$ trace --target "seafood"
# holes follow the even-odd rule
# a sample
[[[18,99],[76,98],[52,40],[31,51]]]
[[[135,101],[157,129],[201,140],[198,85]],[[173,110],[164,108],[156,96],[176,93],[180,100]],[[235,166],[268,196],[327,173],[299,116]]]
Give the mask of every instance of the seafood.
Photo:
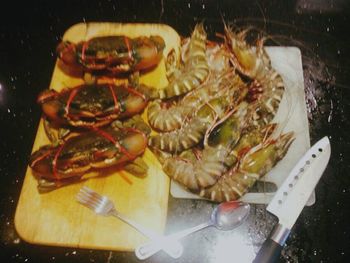
[[[263,46],[263,40],[259,40],[257,46],[250,46],[245,40],[248,30],[244,30],[240,32],[234,32],[233,29],[225,25],[225,39],[227,48],[230,50],[230,61],[239,72],[253,80],[251,86],[250,101],[254,101],[250,109],[256,113],[252,117],[252,121],[254,125],[260,126],[269,123],[275,115],[277,111],[285,89],[283,80],[281,76],[271,65],[270,59]]]
[[[94,73],[99,72],[108,73],[113,75],[117,74],[148,70],[158,65],[163,56],[163,52],[165,45],[163,38],[159,36],[143,36],[135,38],[130,38],[126,36],[103,36],[99,37],[94,37],[87,41],[82,41],[78,43],[72,43],[68,41],[62,41],[57,47],[57,53],[58,57],[63,64],[69,67],[81,69],[86,72],[90,72]]]
[[[70,89],[66,88],[60,92],[53,90],[46,90],[39,94],[37,102],[40,104],[45,115],[51,121],[61,124],[68,124],[77,127],[97,127],[108,124],[114,120],[134,115],[141,112],[147,105],[148,101],[147,97],[139,92],[135,89],[126,85],[117,86],[112,84],[95,84],[89,85],[83,84]]]
[[[250,88],[250,91],[255,90],[257,86],[260,91],[259,85],[262,86],[261,93],[257,92],[253,92],[249,94],[258,94],[259,98],[252,102],[250,106],[251,110],[253,113],[251,119],[252,125],[259,127],[267,124],[271,122],[276,114],[283,96],[284,92],[284,83],[280,75],[275,71],[270,77],[270,81],[265,83],[261,84],[256,81],[252,82],[252,86],[256,86],[254,88]]]
[[[275,139],[268,139],[256,146],[250,149],[239,162],[239,164],[231,169],[221,176],[215,184],[207,188],[203,188],[199,191],[199,195],[217,202],[220,202],[232,200],[236,200],[245,194],[254,183],[272,169],[277,163],[280,160],[284,157],[294,139],[292,131],[288,133],[284,134]]]
[[[239,160],[241,155],[260,142],[267,136],[271,135],[277,125],[273,124],[267,126],[262,129],[255,129],[250,131],[244,124],[247,112],[247,107],[246,103],[241,103],[238,110],[222,123],[213,129],[208,137],[204,140],[204,147],[203,151],[195,152],[194,157],[187,151],[182,153],[178,156],[165,158],[163,162],[163,168],[167,175],[192,191],[197,191],[202,188],[215,184],[216,182],[228,168],[234,165]]]
[[[270,59],[263,47],[263,41],[259,42],[257,47],[249,46],[245,40],[246,31],[237,33],[225,25],[225,40],[224,47],[215,44],[212,50],[222,55],[217,57],[206,55],[209,67],[209,84],[211,78],[218,78],[220,70],[227,68],[225,57],[229,57],[230,63],[243,78],[246,86],[244,90],[246,93],[238,100],[241,104],[235,103],[230,106],[223,104],[226,109],[225,113],[218,118],[212,117],[208,119],[200,120],[201,110],[215,100],[215,94],[207,104],[201,102],[209,97],[210,92],[217,93],[218,99],[226,93],[215,87],[211,90],[205,88],[206,83],[187,95],[179,102],[175,106],[165,107],[158,101],[151,104],[151,110],[148,114],[151,126],[161,131],[175,130],[151,137],[149,144],[156,147],[160,151],[164,151],[179,155],[162,154],[161,160],[163,169],[167,175],[191,191],[211,200],[219,202],[238,199],[259,179],[275,166],[279,160],[285,156],[294,137],[292,132],[281,135],[274,139],[272,135],[276,128],[277,124],[271,124],[284,94],[285,89],[283,79],[271,65]],[[203,150],[198,147],[186,150],[196,145],[203,145]],[[187,128],[193,123],[197,129]],[[199,93],[202,89],[206,91],[205,96]],[[233,114],[227,117],[227,111]]]
[[[217,74],[221,72],[224,72],[231,68],[232,68],[230,64],[230,57],[229,50],[227,49],[225,44],[215,42],[211,41],[207,41],[206,52],[206,56],[209,67],[210,73]]]
[[[147,115],[149,124],[158,131],[166,132],[181,128],[181,126],[186,120],[191,118],[195,112],[194,109],[214,98],[230,93],[230,89],[235,89],[244,85],[239,76],[235,74],[231,69],[223,74],[216,76],[212,79],[207,81],[204,85],[190,92],[176,104],[171,104],[157,100],[151,102],[148,107]]]
[[[224,95],[213,99],[201,105],[192,118],[181,126],[181,128],[168,132],[161,133],[150,137],[149,141],[149,145],[164,151],[175,153],[179,153],[196,145],[203,139],[207,131],[215,122],[219,117],[219,119],[225,116],[229,110],[233,108],[244,98],[246,91],[244,87],[234,86],[230,93]]]
[[[257,128],[253,126],[246,128],[242,134],[238,142],[228,154],[224,160],[226,167],[231,167],[237,163],[249,150],[265,140],[270,137],[277,127],[277,123],[271,123],[261,128]]]
[[[188,42],[182,47],[183,53],[182,59],[183,63],[180,67],[180,69],[168,68],[167,70],[172,72],[168,73],[170,81],[168,85],[164,88],[159,91],[159,98],[163,99],[166,98],[170,98],[184,94],[200,86],[204,82],[208,75],[209,71],[208,64],[206,58],[206,42],[207,36],[203,26],[203,24],[197,24]]]
[[[119,121],[107,127],[101,128],[94,128],[87,132],[69,138],[60,145],[45,145],[41,147],[31,155],[29,165],[38,179],[39,184],[38,187],[40,192],[50,191],[56,188],[72,182],[81,180],[84,174],[96,169],[100,169],[123,164],[130,162],[142,155],[147,145],[147,134],[148,132],[144,123],[128,125],[121,127]]]
[[[209,136],[205,137],[204,148],[198,159],[192,158],[188,158],[188,154],[184,152],[179,156],[177,156],[166,158],[163,164],[163,169],[168,176],[180,183],[184,185],[191,190],[195,190],[215,184],[217,180],[226,169],[224,161],[232,146],[236,144],[240,136],[243,127],[242,123],[244,120],[247,110],[247,104],[242,102],[234,113],[229,115],[225,121],[215,128],[211,134],[215,134],[216,138],[211,140],[211,144],[208,143],[206,139],[211,137]]]

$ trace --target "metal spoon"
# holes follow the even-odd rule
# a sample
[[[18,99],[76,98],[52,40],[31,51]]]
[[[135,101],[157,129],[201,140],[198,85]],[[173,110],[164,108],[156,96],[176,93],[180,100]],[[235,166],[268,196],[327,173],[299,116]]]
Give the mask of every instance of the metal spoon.
[[[167,246],[171,246],[180,239],[192,233],[202,229],[210,226],[214,226],[220,230],[231,230],[240,225],[248,216],[250,209],[250,205],[246,203],[232,201],[230,202],[225,202],[220,204],[213,210],[209,221],[196,226],[181,231],[149,242],[139,246],[135,249],[135,253],[138,259],[145,259],[151,256],[162,249]]]

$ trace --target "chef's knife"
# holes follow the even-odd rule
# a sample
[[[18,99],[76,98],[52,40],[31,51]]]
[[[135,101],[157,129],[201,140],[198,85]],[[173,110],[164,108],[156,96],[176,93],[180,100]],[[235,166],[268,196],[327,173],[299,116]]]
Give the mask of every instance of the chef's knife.
[[[324,137],[311,147],[298,162],[278,190],[275,195],[266,208],[269,212],[277,216],[279,220],[278,224],[275,226],[270,235],[265,241],[259,251],[253,262],[258,263],[277,262],[284,244],[293,226],[319,180],[323,173],[329,161],[331,150],[330,143],[328,137]]]

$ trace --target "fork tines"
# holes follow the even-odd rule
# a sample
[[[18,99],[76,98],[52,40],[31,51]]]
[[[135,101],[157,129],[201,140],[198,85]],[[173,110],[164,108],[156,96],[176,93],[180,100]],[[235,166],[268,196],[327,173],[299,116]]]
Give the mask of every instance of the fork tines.
[[[103,206],[106,201],[108,201],[108,198],[97,193],[91,189],[85,186],[83,186],[80,190],[76,197],[78,202],[84,205],[93,210],[97,213],[101,213],[103,209]]]

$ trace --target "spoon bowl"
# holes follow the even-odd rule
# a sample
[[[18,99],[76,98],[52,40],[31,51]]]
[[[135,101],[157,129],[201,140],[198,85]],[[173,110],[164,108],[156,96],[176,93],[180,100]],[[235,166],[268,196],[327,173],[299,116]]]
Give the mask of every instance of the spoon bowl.
[[[232,202],[226,202],[222,203],[215,207],[211,215],[211,219],[210,220],[213,226],[214,226],[218,229],[223,230],[231,230],[237,227],[243,223],[249,215],[250,209],[250,205],[247,203],[231,201]]]
[[[135,253],[138,258],[143,260],[149,257],[159,251],[168,246],[172,246],[173,242],[176,242],[180,239],[194,232],[198,231],[202,229],[210,226],[214,226],[220,230],[231,230],[237,227],[243,223],[248,216],[250,211],[250,205],[247,203],[232,201],[222,203],[215,207],[211,214],[210,219],[206,222],[196,226],[162,237],[161,239],[153,240],[136,248]],[[180,257],[183,252],[179,250],[176,258]]]

